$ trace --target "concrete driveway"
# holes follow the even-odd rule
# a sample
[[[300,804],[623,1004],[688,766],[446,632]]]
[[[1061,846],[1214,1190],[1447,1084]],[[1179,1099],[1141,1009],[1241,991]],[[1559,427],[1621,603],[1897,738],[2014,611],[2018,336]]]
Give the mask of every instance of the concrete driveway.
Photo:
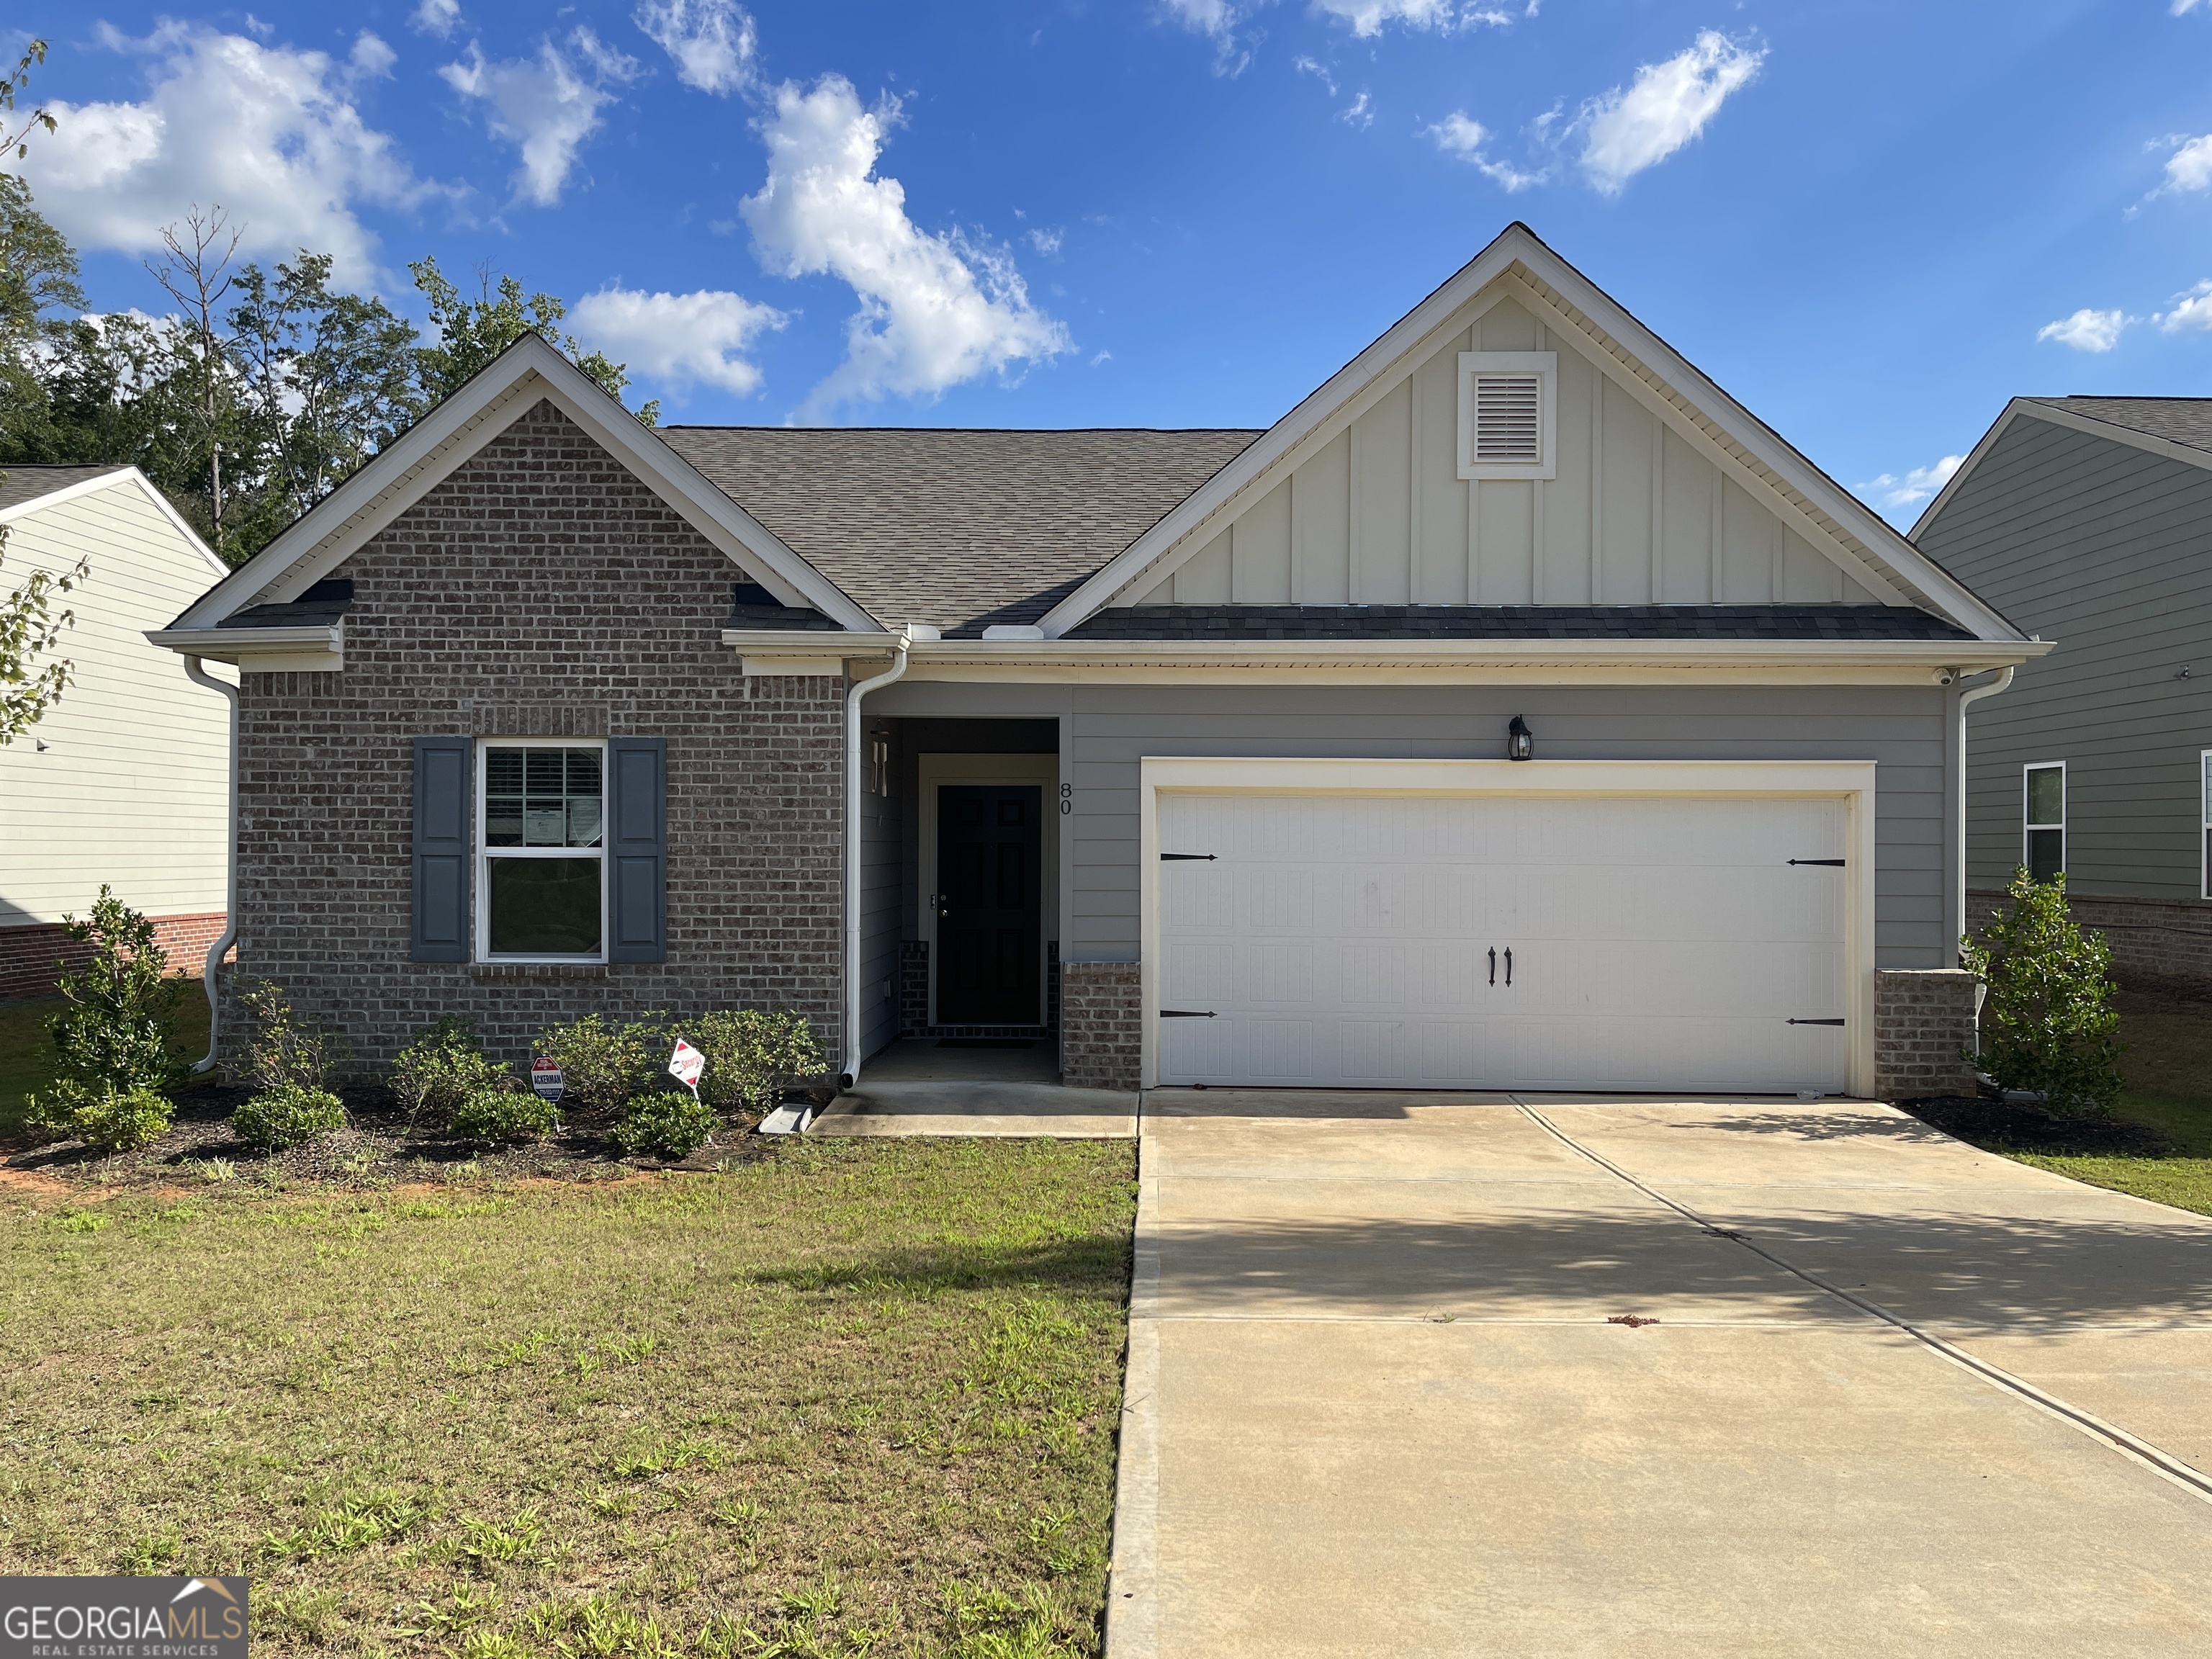
[[[1374,1655],[2166,1655],[2211,1650],[2212,1221],[2068,1182],[1971,1149],[1885,1107],[1852,1103],[1167,1091],[1146,1097],[1135,1290],[1109,1618],[1109,1659]]]

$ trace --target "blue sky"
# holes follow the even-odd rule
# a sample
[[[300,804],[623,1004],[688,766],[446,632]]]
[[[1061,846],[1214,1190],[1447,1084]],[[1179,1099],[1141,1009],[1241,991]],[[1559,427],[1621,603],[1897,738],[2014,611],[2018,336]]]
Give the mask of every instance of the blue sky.
[[[335,252],[351,279],[416,312],[404,262],[434,252],[450,274],[486,263],[568,299],[580,335],[623,359],[671,420],[1008,425],[1267,425],[1518,216],[1831,472],[1908,523],[1935,478],[2015,393],[2212,392],[2212,0],[1146,0],[939,5],[602,0],[562,7],[430,0],[199,11],[33,0],[9,23],[52,43],[33,89],[61,119],[21,164],[46,210],[82,247],[94,306],[158,307],[141,259],[191,203],[222,202],[264,261],[303,245]]]

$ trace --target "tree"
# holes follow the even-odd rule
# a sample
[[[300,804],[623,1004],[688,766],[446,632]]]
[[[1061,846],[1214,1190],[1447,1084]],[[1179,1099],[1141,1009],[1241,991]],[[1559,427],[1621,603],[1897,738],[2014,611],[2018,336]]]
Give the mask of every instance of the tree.
[[[565,303],[543,290],[526,296],[520,281],[511,275],[501,275],[495,284],[488,268],[478,268],[479,297],[471,302],[441,271],[434,256],[409,264],[418,289],[427,297],[436,343],[416,351],[417,380],[429,405],[448,395],[525,333],[535,333],[570,357],[586,374],[618,400],[629,383],[625,364],[616,363],[599,352],[582,353],[579,341],[557,328],[566,313]],[[653,399],[635,413],[644,425],[657,425],[659,404]]]
[[[2118,1068],[2118,1012],[2112,1006],[2111,951],[2102,934],[2085,932],[2069,915],[2063,874],[2038,884],[2024,866],[2017,870],[2008,890],[2008,908],[1985,926],[1982,939],[1962,939],[1961,963],[1986,982],[1985,1043],[1975,1063],[2003,1087],[2042,1092],[2050,1109],[2061,1112],[2103,1110],[2116,1102],[2124,1085]]]
[[[0,110],[9,112],[0,118],[0,158],[12,149],[17,160],[28,154],[27,137],[39,127],[52,134],[56,129],[55,118],[42,106],[35,108],[16,125],[14,116],[21,90],[27,84],[29,70],[35,64],[43,64],[49,46],[44,39],[32,39],[9,75],[0,80]]]
[[[243,230],[231,223],[219,204],[204,212],[196,204],[184,217],[182,235],[173,224],[162,230],[165,258],[146,268],[183,309],[183,328],[190,341],[172,372],[187,380],[188,404],[198,426],[207,474],[210,538],[219,554],[225,552],[225,505],[222,455],[238,409],[237,377],[228,335],[217,333],[217,303],[237,280],[226,273],[241,240]]]

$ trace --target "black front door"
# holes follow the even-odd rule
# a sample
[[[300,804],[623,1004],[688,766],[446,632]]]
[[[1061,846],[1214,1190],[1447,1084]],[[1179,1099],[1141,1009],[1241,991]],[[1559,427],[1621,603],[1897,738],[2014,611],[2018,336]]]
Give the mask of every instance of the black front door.
[[[1042,787],[1036,785],[940,786],[938,833],[937,1021],[941,1024],[1041,1024],[1039,1001]]]

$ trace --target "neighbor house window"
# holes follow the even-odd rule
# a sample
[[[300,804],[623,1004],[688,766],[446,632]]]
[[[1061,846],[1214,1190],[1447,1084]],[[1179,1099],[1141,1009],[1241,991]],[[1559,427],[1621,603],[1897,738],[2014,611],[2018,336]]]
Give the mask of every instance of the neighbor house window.
[[[2024,839],[2023,860],[2033,879],[2046,883],[2065,869],[2065,770],[2064,763],[2031,764],[2024,769]]]
[[[604,960],[604,745],[562,740],[489,740],[480,746],[478,934],[480,956],[489,958]]]
[[[2201,875],[2201,890],[2206,897],[2212,898],[2212,750],[2206,750],[2200,753],[2200,793],[2203,807],[2201,842],[2204,854]]]

